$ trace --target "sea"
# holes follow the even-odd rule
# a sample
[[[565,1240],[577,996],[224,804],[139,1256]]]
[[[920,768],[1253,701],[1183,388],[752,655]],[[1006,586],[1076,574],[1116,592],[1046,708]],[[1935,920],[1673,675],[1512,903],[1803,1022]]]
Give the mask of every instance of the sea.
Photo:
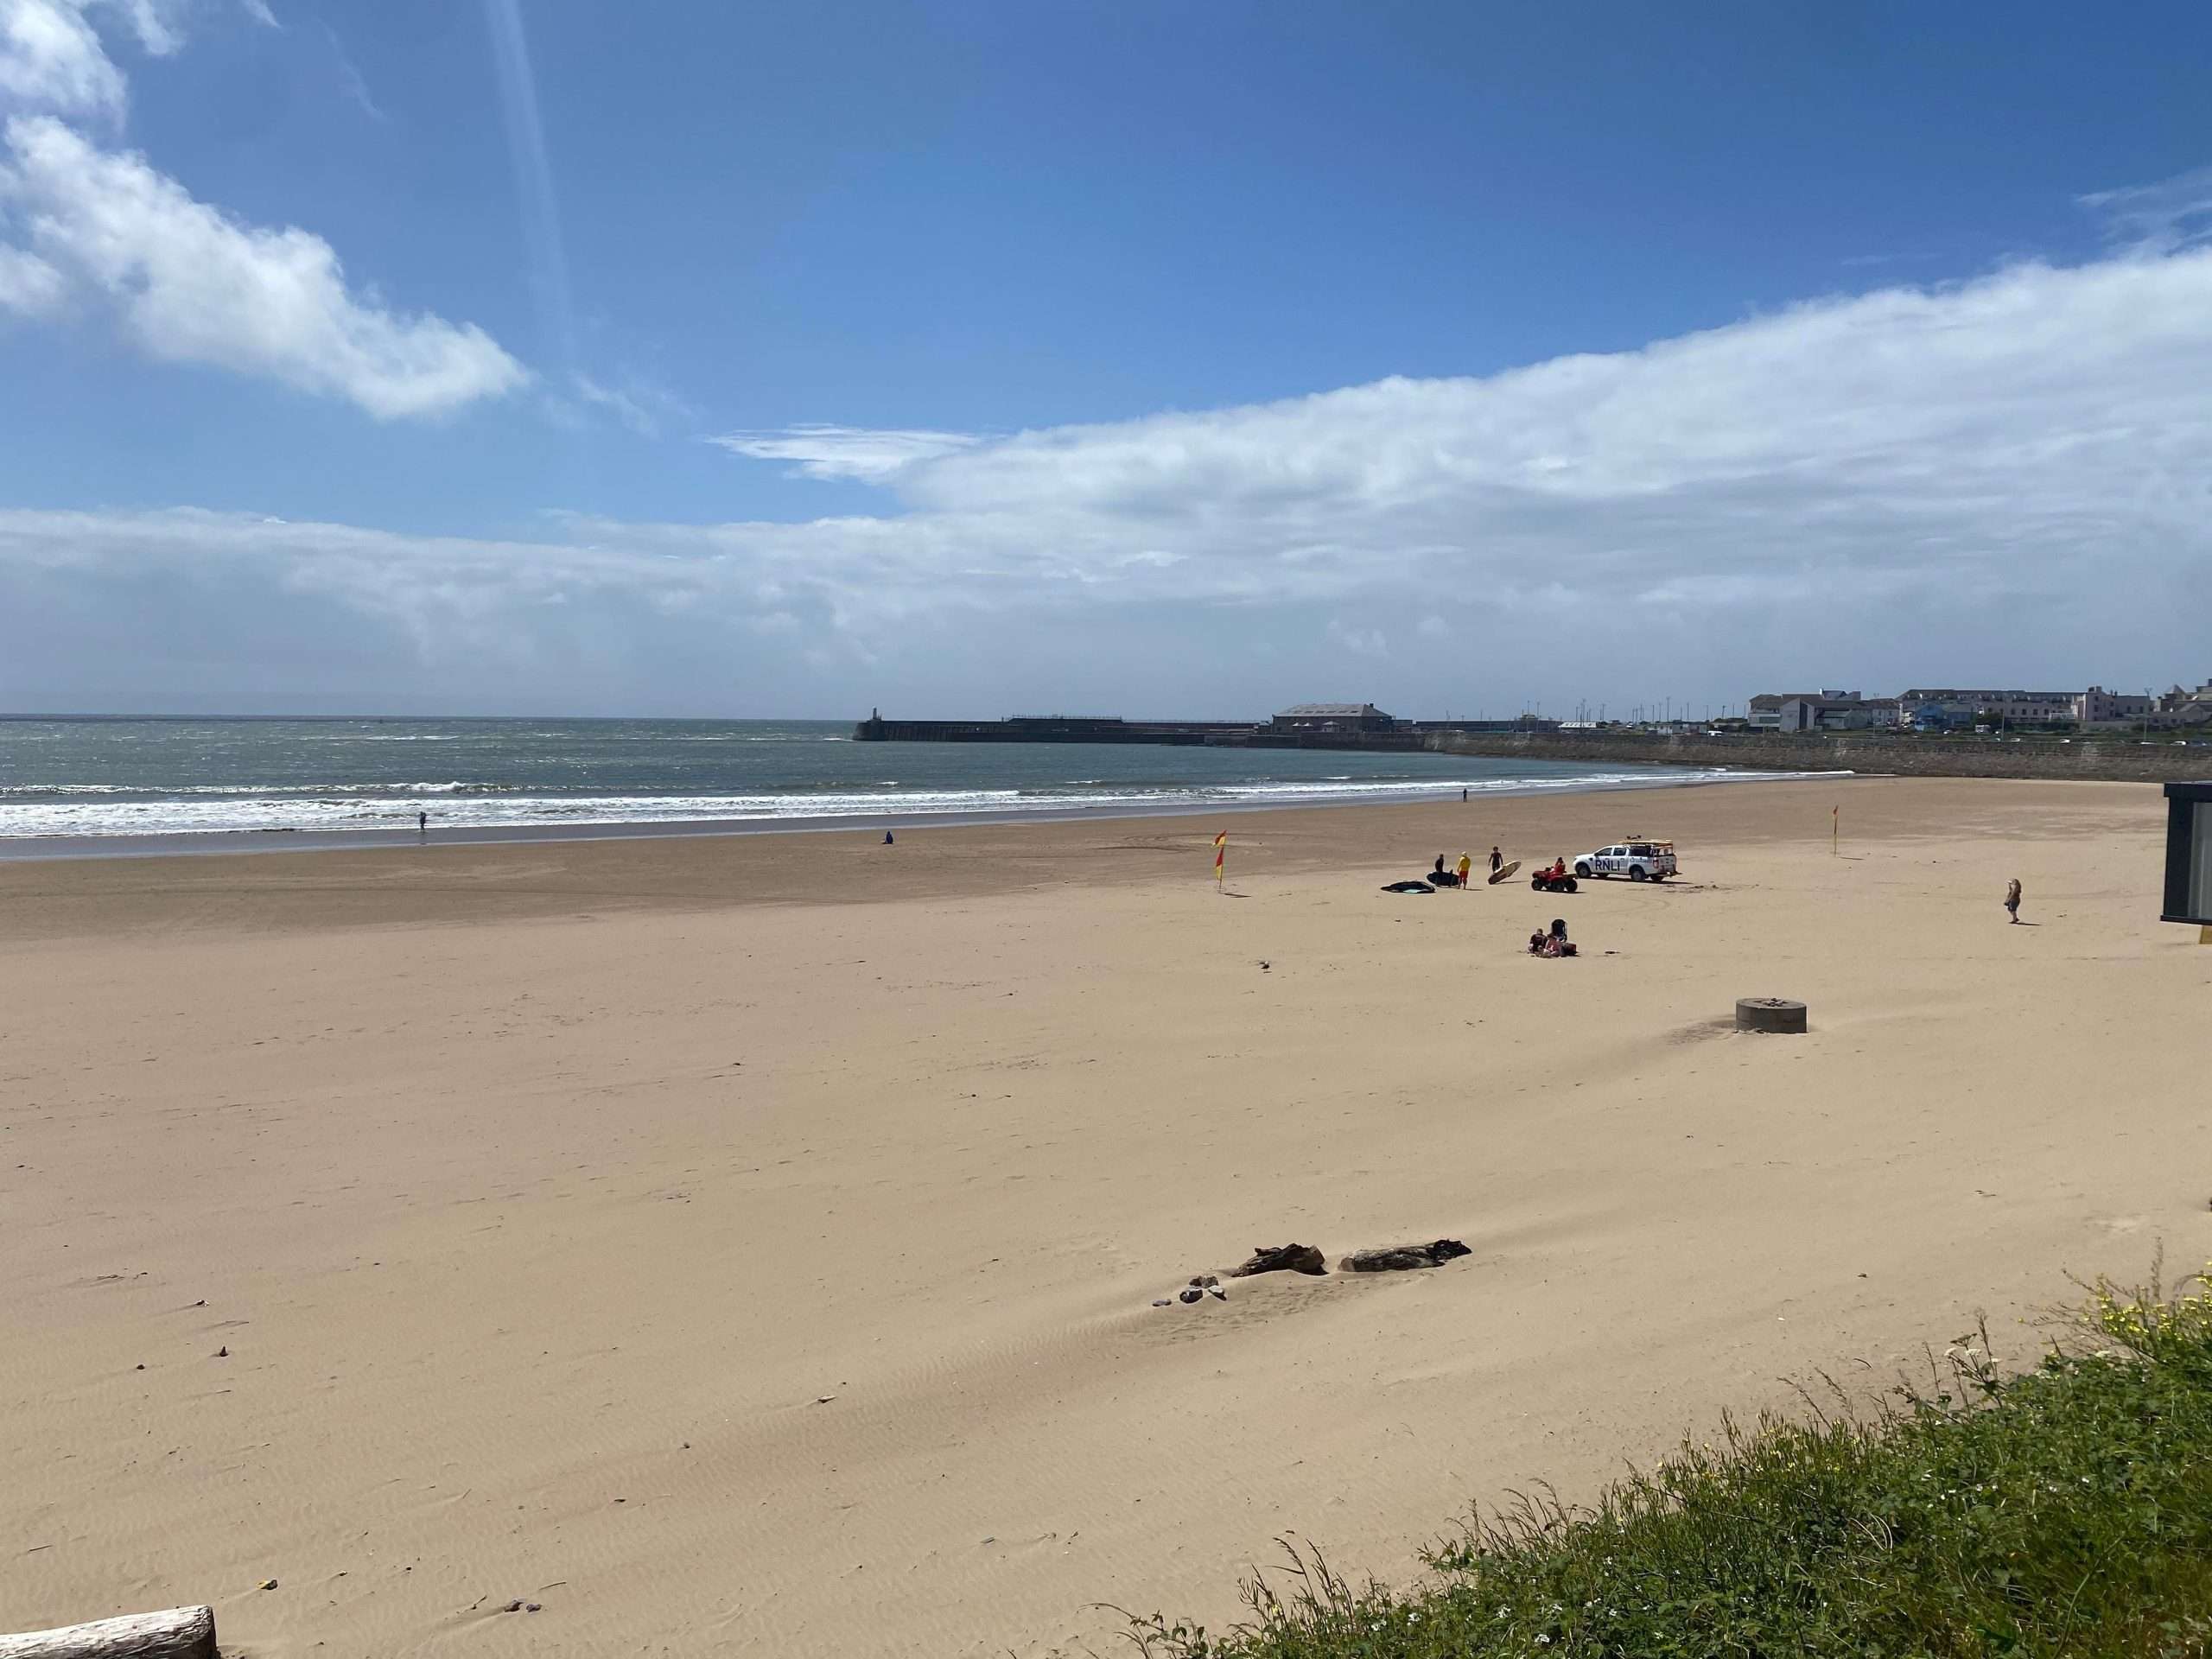
[[[0,852],[121,851],[135,842],[210,851],[293,834],[349,845],[413,835],[424,811],[435,833],[464,838],[788,829],[1170,813],[1573,791],[1707,781],[1745,773],[1432,755],[1138,746],[876,743],[855,741],[849,721],[362,718],[296,719],[0,718]]]

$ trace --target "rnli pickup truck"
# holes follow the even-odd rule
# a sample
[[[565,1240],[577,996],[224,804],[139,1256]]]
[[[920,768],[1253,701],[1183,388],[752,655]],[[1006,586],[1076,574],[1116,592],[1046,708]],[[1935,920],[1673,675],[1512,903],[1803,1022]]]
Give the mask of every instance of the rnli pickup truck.
[[[1631,838],[1577,857],[1573,863],[1573,874],[1583,879],[1623,875],[1634,881],[1666,880],[1678,873],[1675,853],[1672,841]]]

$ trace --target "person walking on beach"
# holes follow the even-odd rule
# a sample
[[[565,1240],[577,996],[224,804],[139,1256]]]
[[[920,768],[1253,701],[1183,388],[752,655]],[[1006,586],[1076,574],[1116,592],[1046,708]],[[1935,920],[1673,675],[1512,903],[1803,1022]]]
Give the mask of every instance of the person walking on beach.
[[[1490,868],[1491,874],[1495,875],[1503,865],[1502,855],[1499,847],[1494,845],[1490,855]]]
[[[418,810],[417,817],[418,821],[418,836],[427,838],[427,810]]]
[[[1456,868],[1460,887],[1464,890],[1468,886],[1470,874],[1472,867],[1471,857],[1466,852],[1463,851],[1457,862]]]
[[[2016,876],[2009,881],[2004,901],[2012,923],[2016,925],[2019,922],[2018,911],[2023,893],[2022,883]]]

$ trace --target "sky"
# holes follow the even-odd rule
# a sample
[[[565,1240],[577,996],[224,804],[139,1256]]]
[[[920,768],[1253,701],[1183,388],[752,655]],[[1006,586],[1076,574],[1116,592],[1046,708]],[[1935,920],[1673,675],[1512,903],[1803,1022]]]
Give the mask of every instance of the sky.
[[[1729,708],[1763,690],[1975,684],[2135,690],[2212,677],[2212,7],[2145,3],[2120,29],[2078,6],[1466,5],[1162,0],[0,0],[0,711],[971,717],[1059,712],[1244,718],[1301,701],[1370,700],[1406,715]]]

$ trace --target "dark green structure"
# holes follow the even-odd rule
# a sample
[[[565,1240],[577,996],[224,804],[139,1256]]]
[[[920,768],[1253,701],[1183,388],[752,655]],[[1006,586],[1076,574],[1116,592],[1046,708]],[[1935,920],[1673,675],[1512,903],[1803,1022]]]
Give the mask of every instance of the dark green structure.
[[[2212,781],[2203,782],[2170,782],[2164,787],[2170,808],[2163,920],[2212,927]]]

